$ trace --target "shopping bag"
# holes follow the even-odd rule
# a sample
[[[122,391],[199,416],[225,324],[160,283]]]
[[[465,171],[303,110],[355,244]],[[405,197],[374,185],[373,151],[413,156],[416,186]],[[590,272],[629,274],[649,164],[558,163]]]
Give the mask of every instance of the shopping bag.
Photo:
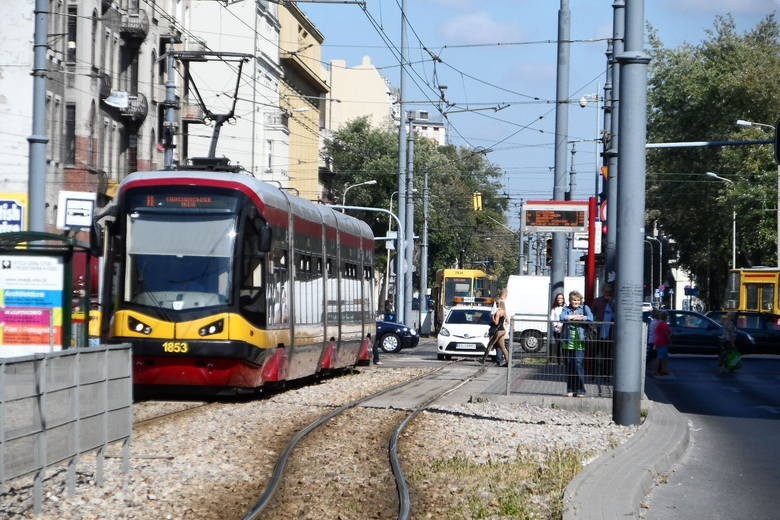
[[[735,350],[730,350],[725,357],[725,364],[727,369],[731,371],[737,370],[742,367],[741,357],[740,353]]]

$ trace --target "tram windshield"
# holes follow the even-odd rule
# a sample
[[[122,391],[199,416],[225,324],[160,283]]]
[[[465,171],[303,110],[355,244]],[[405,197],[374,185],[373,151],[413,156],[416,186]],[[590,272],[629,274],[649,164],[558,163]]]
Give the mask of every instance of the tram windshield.
[[[231,285],[232,262],[236,233],[236,216],[223,212],[219,214],[187,214],[158,213],[151,211],[135,211],[128,215],[127,228],[127,263],[124,300],[131,303],[173,310],[188,310],[228,303]]]

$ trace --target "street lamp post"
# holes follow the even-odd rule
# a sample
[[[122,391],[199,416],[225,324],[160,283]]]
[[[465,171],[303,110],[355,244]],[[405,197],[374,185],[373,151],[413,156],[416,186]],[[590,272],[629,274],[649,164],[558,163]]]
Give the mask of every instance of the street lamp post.
[[[777,244],[776,255],[777,257],[776,262],[778,267],[780,267],[780,162],[778,162],[777,167],[777,205],[776,209],[777,215]],[[767,124],[738,119],[735,123],[739,126],[756,126],[773,129],[776,133],[778,131],[774,126]],[[779,136],[775,135],[775,141],[776,143]],[[776,158],[777,162],[780,158]]]
[[[659,238],[652,236],[645,236],[646,240],[652,240],[657,242],[659,246],[659,255],[658,262],[659,266],[658,273],[659,279],[659,283],[658,288],[663,284],[663,250],[662,242]],[[654,284],[654,280],[652,278],[652,244],[651,247],[651,286]],[[654,294],[654,289],[651,288],[651,295]]]
[[[373,185],[377,184],[377,181],[372,179],[367,181],[351,185],[345,185],[342,197],[342,205],[346,205],[346,197],[348,190],[355,187],[369,185]],[[344,209],[341,210],[344,212]]]
[[[732,269],[736,269],[736,212],[734,209],[732,212]],[[734,182],[726,178],[720,176],[712,172],[706,172],[707,176],[714,178],[727,183],[734,187]]]

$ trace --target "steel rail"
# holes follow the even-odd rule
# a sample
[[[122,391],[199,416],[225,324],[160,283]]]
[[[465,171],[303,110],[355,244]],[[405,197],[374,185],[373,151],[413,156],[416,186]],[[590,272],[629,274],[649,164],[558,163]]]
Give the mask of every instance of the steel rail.
[[[391,466],[395,477],[399,500],[399,507],[398,520],[407,520],[411,511],[411,499],[408,485],[397,451],[399,438],[401,433],[405,428],[408,423],[422,411],[426,409],[433,403],[464,385],[476,377],[482,374],[486,371],[486,367],[481,367],[472,375],[420,405],[402,420],[392,434],[389,444],[389,450]]]
[[[347,410],[355,407],[362,403],[380,396],[430,376],[451,365],[450,363],[433,371],[394,385],[340,406],[328,413],[321,416],[295,434],[282,452],[275,466],[270,480],[259,498],[241,519],[246,520],[256,520],[270,502],[278,488],[283,476],[290,455],[300,441],[314,430],[331,419]]]

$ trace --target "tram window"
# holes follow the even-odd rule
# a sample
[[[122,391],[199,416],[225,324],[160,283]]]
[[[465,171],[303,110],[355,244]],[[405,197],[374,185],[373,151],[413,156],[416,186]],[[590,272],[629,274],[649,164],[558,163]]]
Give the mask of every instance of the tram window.
[[[758,309],[758,284],[745,284],[745,303],[746,309],[750,310],[754,310]]]
[[[762,284],[761,289],[761,310],[768,311],[772,311],[773,307],[774,297],[774,288],[773,284]]]

